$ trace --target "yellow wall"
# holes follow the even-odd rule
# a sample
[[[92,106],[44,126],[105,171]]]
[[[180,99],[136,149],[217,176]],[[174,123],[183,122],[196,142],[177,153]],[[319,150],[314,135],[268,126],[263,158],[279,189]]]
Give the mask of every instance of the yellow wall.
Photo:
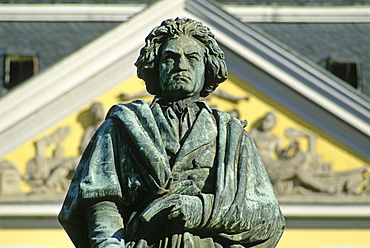
[[[324,162],[331,163],[333,164],[333,170],[340,171],[358,168],[370,162],[368,161],[364,161],[354,156],[352,152],[342,149],[339,144],[324,138],[326,134],[322,133],[310,124],[303,125],[304,121],[298,116],[296,116],[285,109],[278,103],[273,101],[240,80],[234,76],[230,76],[231,79],[220,85],[219,88],[223,90],[231,93],[237,96],[242,96],[248,93],[252,95],[248,101],[241,101],[236,104],[232,104],[226,101],[218,100],[219,104],[219,108],[225,111],[229,111],[233,108],[237,108],[241,114],[241,119],[246,119],[249,124],[246,129],[250,131],[251,126],[260,118],[264,116],[267,112],[272,111],[276,113],[278,117],[278,121],[273,131],[276,135],[282,139],[284,148],[288,146],[289,140],[285,138],[284,132],[286,128],[291,127],[320,135],[320,136],[316,141],[316,153],[322,156]],[[300,140],[303,149],[307,149],[308,143],[303,139]]]
[[[84,133],[84,129],[79,119],[80,114],[88,110],[93,102],[102,102],[106,113],[111,106],[120,102],[119,97],[120,93],[135,94],[145,90],[144,83],[135,76],[103,95],[68,117],[63,120],[53,127],[36,136],[36,137],[10,153],[2,159],[16,163],[21,174],[25,173],[27,162],[35,156],[36,152],[34,142],[45,136],[55,132],[58,128],[67,126],[71,127],[71,132],[61,144],[63,148],[66,157],[75,157],[79,155],[79,150],[80,142]],[[22,183],[22,189],[29,192],[30,188],[26,185]],[[47,156],[51,156],[53,146],[47,152]],[[142,99],[150,99],[153,98],[149,96]]]
[[[292,127],[314,133],[316,133],[320,130],[309,131],[310,125],[301,125],[301,119],[297,116],[293,115],[274,102],[236,78],[231,76],[232,79],[227,81],[219,86],[220,89],[236,96],[243,96],[247,94],[251,94],[250,100],[242,101],[235,104],[217,97],[212,97],[208,104],[213,105],[217,105],[218,108],[225,111],[229,111],[233,109],[238,109],[241,115],[240,119],[247,119],[249,124],[246,129],[249,131],[253,123],[270,111],[274,111],[278,117],[278,122],[273,132],[283,140],[283,145],[286,147],[289,141],[284,137],[284,130],[288,127]],[[73,157],[78,155],[78,149],[84,130],[78,119],[80,113],[89,109],[92,103],[90,103],[52,128],[40,134],[32,140],[4,157],[4,159],[14,162],[18,165],[21,173],[24,173],[27,162],[35,155],[35,151],[34,142],[42,137],[55,131],[58,127],[67,126],[71,126],[72,130],[70,134],[62,144],[67,157]],[[324,138],[325,134],[317,133],[321,136],[316,140],[316,152],[323,157],[323,162],[328,162],[333,164],[333,169],[338,171],[359,168],[367,162],[355,157],[350,151],[346,151],[336,144]],[[132,78],[100,97],[93,102],[102,102],[106,112],[113,105],[120,102],[119,97],[120,93],[132,94],[136,94],[145,90],[144,83],[135,77]],[[301,141],[303,149],[309,145],[303,138]],[[152,97],[148,96],[141,99],[149,101]],[[242,84],[243,88],[238,86]]]
[[[329,247],[335,248],[335,246],[342,247],[346,246],[350,246],[365,247],[370,248],[370,230],[356,229],[292,229],[287,229],[284,233],[277,247],[278,248],[314,248]]]
[[[278,121],[277,126],[273,130],[276,135],[283,139],[284,146],[288,146],[288,140],[284,138],[284,130],[288,127],[292,127],[307,131],[310,131],[311,125],[302,125],[302,120],[297,116],[293,115],[283,108],[277,103],[273,102],[262,94],[254,89],[249,87],[235,77],[231,77],[231,79],[220,85],[220,89],[237,96],[244,96],[251,93],[250,99],[241,101],[237,103],[233,103],[213,96],[209,102],[210,105],[217,105],[218,108],[225,111],[229,111],[233,109],[238,109],[241,114],[241,119],[247,119],[249,123],[246,129],[250,130],[251,125],[258,119],[262,117],[269,111],[274,111],[278,116]],[[350,245],[365,246],[370,244],[370,230],[348,230],[288,229],[283,236],[278,248],[310,248],[327,246],[332,245]],[[21,173],[24,173],[27,162],[35,155],[35,150],[33,142],[51,133],[61,126],[68,126],[72,127],[72,131],[62,144],[67,157],[73,157],[78,156],[78,149],[82,135],[84,130],[79,120],[79,115],[84,111],[89,109],[92,103],[89,103],[83,108],[79,110],[53,127],[40,134],[32,140],[7,155],[4,159],[14,162],[18,165]],[[66,248],[73,247],[64,231],[60,229],[2,229],[0,232],[0,245],[21,244],[31,244],[59,248]],[[324,138],[325,134],[319,133],[321,137],[317,139],[317,153],[320,154],[325,162],[333,163],[335,170],[348,170],[362,166],[366,162],[357,158],[350,153],[341,148],[334,142]],[[143,82],[135,77],[132,78],[95,100],[94,102],[102,102],[106,111],[114,104],[120,102],[119,97],[120,93],[133,94],[139,93],[145,90]],[[30,189],[25,184],[21,187],[25,191]],[[150,101],[152,97],[148,96],[141,99]],[[308,145],[302,140],[304,146]],[[315,130],[312,132],[319,132],[319,130]]]
[[[70,116],[66,118],[53,127],[47,130],[40,134],[30,141],[25,144],[14,151],[5,156],[4,159],[15,162],[19,165],[20,172],[24,172],[26,163],[33,157],[35,156],[35,148],[33,142],[47,135],[53,133],[57,129],[64,126],[68,126],[72,127],[71,133],[69,135],[63,142],[62,145],[65,151],[65,156],[70,157],[77,156],[81,138],[82,138],[84,130],[79,120],[79,116],[82,112],[87,111],[90,107],[92,103],[97,102],[101,102],[104,107],[106,113],[111,106],[120,102],[119,95],[124,92],[131,94],[136,93],[144,89],[144,84],[140,80],[133,76],[132,78],[88,104],[83,108],[79,110]],[[50,152],[47,154],[50,156]]]
[[[49,248],[74,248],[73,244],[69,239],[65,232],[61,229],[4,229],[0,231],[0,246],[11,245],[25,245],[26,248],[26,245],[44,246]]]
[[[287,229],[284,233],[277,247],[278,248],[317,248],[337,245],[338,246],[358,246],[370,248],[370,230],[356,229]],[[8,229],[4,230],[0,230],[0,247],[3,245],[37,245],[55,248],[73,248],[73,245],[63,230],[59,229]]]

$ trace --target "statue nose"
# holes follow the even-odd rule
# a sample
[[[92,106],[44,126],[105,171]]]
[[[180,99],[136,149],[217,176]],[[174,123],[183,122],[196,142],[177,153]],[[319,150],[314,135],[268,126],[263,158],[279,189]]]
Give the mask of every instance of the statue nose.
[[[178,66],[179,70],[188,70],[188,62],[185,56],[181,56],[179,60]]]

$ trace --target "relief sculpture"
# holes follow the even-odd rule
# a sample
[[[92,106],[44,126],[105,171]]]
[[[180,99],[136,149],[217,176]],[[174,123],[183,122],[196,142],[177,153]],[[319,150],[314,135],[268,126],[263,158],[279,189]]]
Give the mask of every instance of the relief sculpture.
[[[82,137],[79,149],[80,154],[82,154],[95,132],[104,120],[105,116],[104,108],[103,107],[102,103],[98,102],[94,102],[91,106],[88,111],[91,121],[87,127],[86,128],[83,137]]]
[[[54,132],[41,138],[35,142],[36,154],[27,164],[26,168],[26,172],[23,176],[26,183],[31,187],[31,191],[28,195],[33,197],[31,198],[46,200],[58,199],[62,197],[68,185],[75,168],[76,158],[69,158],[65,156],[63,148],[61,145],[62,141],[70,134],[70,127],[61,127]],[[52,155],[47,157],[46,153],[46,149],[52,149]]]
[[[16,164],[5,160],[1,161],[0,162],[0,199],[3,197],[8,197],[14,195],[19,195],[21,192],[20,186],[21,180],[21,175],[18,170]]]
[[[75,169],[77,158],[73,157],[66,157],[61,143],[70,134],[70,127],[60,127],[54,132],[39,139],[34,142],[35,152],[35,156],[26,163],[25,168],[25,173],[22,175],[17,167],[14,163],[7,161],[0,162],[0,202],[52,201],[61,200],[64,196],[72,175]],[[21,187],[23,181],[28,189],[22,190]],[[51,151],[51,155],[46,151]]]
[[[62,144],[69,135],[71,131],[71,127],[67,126],[62,126],[52,133],[39,139],[34,142],[35,156],[26,163],[24,174],[20,173],[18,166],[12,162],[4,160],[0,162],[0,202],[51,201],[61,201],[64,197],[72,176],[75,171],[77,163],[81,155],[70,157],[66,156]],[[87,123],[77,153],[81,154],[85,149],[96,130],[104,120],[105,115],[102,103],[94,102],[86,113],[89,115],[84,115],[83,121]],[[25,190],[20,189],[23,181],[26,186]]]
[[[289,127],[285,131],[285,136],[291,141],[285,150],[282,146],[282,140],[276,135],[272,131],[277,122],[277,116],[274,112],[269,112],[253,125],[250,133],[255,142],[270,178],[271,182],[273,183],[275,192],[278,196],[280,201],[301,201],[305,202],[314,201],[339,202],[347,199],[340,196],[346,195],[348,202],[366,200],[366,195],[370,194],[369,185],[369,172],[366,166],[362,167],[358,169],[341,172],[336,172],[332,170],[332,164],[323,162],[321,156],[316,153],[316,140],[318,135]],[[302,148],[300,140],[306,139],[308,144],[307,150]],[[305,196],[300,199],[297,195]],[[354,198],[354,196],[363,196],[359,198]]]

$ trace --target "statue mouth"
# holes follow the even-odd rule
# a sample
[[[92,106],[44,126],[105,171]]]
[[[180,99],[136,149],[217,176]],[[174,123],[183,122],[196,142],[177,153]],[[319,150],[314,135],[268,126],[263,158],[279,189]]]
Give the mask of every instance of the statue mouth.
[[[182,81],[185,82],[190,82],[191,80],[189,76],[181,74],[177,74],[173,76],[173,81],[178,82]]]
[[[174,74],[174,78],[179,77],[189,78],[191,77],[187,74],[183,73],[176,73],[178,74]]]
[[[172,84],[189,84],[191,83],[191,79],[189,77],[182,75],[174,75],[176,76],[172,77],[172,81],[171,79]]]

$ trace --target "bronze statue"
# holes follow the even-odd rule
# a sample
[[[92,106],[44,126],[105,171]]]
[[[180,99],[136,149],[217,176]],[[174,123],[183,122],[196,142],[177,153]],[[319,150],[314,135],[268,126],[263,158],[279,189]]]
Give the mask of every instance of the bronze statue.
[[[227,71],[223,53],[216,42],[210,30],[201,23],[190,19],[165,20],[150,33],[136,63],[139,77],[145,81],[148,92],[156,96],[150,105],[140,100],[114,106],[109,111],[106,120],[97,131],[85,151],[73,178],[62,209],[59,218],[76,247],[269,247],[275,247],[284,229],[285,223],[266,171],[250,136],[244,129],[243,122],[224,112],[210,109],[199,97],[205,97],[227,78]]]

